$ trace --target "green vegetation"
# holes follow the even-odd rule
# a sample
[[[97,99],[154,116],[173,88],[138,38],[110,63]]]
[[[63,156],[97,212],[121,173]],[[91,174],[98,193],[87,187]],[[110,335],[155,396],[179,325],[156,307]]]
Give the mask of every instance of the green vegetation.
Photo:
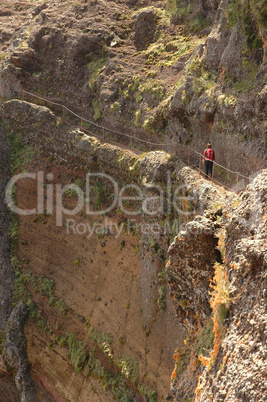
[[[192,12],[192,6],[191,4],[187,5],[180,0],[167,0],[167,10],[171,17],[174,18],[179,16],[187,16],[191,14]]]
[[[155,238],[151,238],[150,242],[150,246],[153,251],[162,259],[164,260],[164,253],[159,244]]]
[[[144,94],[147,93],[151,94],[152,98],[152,100],[155,100],[160,101],[164,99],[164,96],[166,91],[164,85],[160,82],[159,82],[152,80],[146,80],[146,82],[145,83],[140,85],[139,88],[140,94]]]
[[[134,123],[135,127],[139,127],[140,125],[141,120],[142,116],[142,110],[140,109],[138,109],[135,113]]]
[[[157,43],[153,43],[143,52],[147,59],[146,64],[151,65],[151,64],[159,66],[166,66],[170,67],[181,57],[189,53],[198,45],[203,41],[198,38],[194,38],[186,36],[179,35],[174,38],[166,40],[165,38],[159,39]],[[153,74],[149,76],[155,76]]]
[[[3,352],[3,350],[5,342],[5,328],[3,328],[0,332],[0,356]]]
[[[30,314],[33,318],[36,317],[36,308],[33,302],[31,293],[29,290],[30,287],[34,292],[42,295],[49,298],[49,304],[55,306],[63,315],[66,310],[66,305],[63,310],[64,301],[59,299],[53,298],[54,287],[55,285],[53,280],[36,274],[32,274],[31,270],[26,270],[24,273],[23,267],[20,263],[17,257],[13,256],[11,259],[11,263],[15,273],[15,286],[13,296],[13,305],[15,306],[19,301],[23,300],[29,306],[30,310]]]
[[[93,57],[93,59],[88,65],[88,70],[90,75],[89,86],[89,87],[93,93],[96,90],[97,82],[98,75],[101,73],[105,66],[107,61],[107,49],[105,46],[102,51],[102,57],[96,56],[91,54],[87,55]]]
[[[159,284],[158,289],[159,297],[157,300],[158,307],[161,309],[165,309],[166,307],[166,301],[165,301],[167,290],[167,275],[165,270],[158,274],[158,278]]]
[[[149,387],[144,385],[139,385],[138,388],[139,392],[150,402],[156,402],[157,400],[157,392]]]
[[[93,190],[96,194],[96,196],[94,200],[94,207],[96,208],[100,208],[101,205],[105,204],[108,200],[113,198],[115,196],[114,195],[108,185],[107,185],[101,181],[97,180],[95,184],[92,186]]]
[[[238,80],[234,85],[234,87],[235,91],[239,92],[247,90],[251,88],[255,85],[257,84],[256,79],[256,77],[259,71],[259,66],[249,65],[251,66],[245,69],[246,77],[243,78]]]
[[[91,376],[96,379],[100,379],[103,385],[103,389],[111,391],[115,400],[124,402],[126,401],[131,402],[135,397],[135,392],[129,386],[128,380],[129,381],[138,386],[139,392],[151,401],[156,401],[156,392],[145,386],[137,383],[138,379],[138,362],[136,357],[130,357],[122,355],[115,361],[111,358],[111,363],[113,367],[113,371],[106,369],[100,359],[96,357],[97,348],[95,347],[89,351],[85,343],[79,340],[75,334],[67,332],[67,333],[58,340],[59,347],[67,347],[69,351],[73,367],[79,373],[84,372],[87,377]],[[103,349],[103,346],[112,341],[106,334],[101,334],[94,330],[91,326],[89,330],[91,339],[95,340],[99,346]],[[104,351],[108,356],[110,358],[105,345]],[[87,326],[90,323],[88,319]]]
[[[99,101],[97,99],[93,99],[92,104],[92,105],[94,109],[94,116],[93,116],[95,121],[96,121],[102,118],[102,112],[99,105]]]
[[[49,305],[52,307],[55,307],[57,311],[58,311],[64,316],[66,315],[68,311],[68,307],[63,299],[59,299],[59,298],[52,296],[54,297],[50,297],[49,301]]]
[[[186,300],[181,298],[181,299],[178,300],[178,304],[179,304],[181,308],[185,310],[187,306],[187,301]]]
[[[201,75],[201,76],[193,78],[193,89],[196,95],[200,96],[204,91],[215,87],[216,83],[214,78],[213,78],[211,74],[203,71]]]
[[[196,351],[198,356],[200,355],[204,355],[210,352],[213,346],[214,339],[213,322],[210,318],[207,324],[207,325],[203,327],[196,340]]]
[[[119,110],[120,106],[121,106],[119,102],[114,102],[110,107],[113,112],[114,110],[114,112]]]
[[[227,184],[230,185],[230,184],[234,184],[236,180],[236,175],[230,175],[232,174],[223,168],[215,164],[214,169],[215,172],[220,176],[221,180],[222,181]]]
[[[19,224],[18,219],[15,213],[11,212],[9,227],[8,232],[8,237],[10,241],[12,250],[16,247],[16,243],[19,237]]]
[[[66,198],[70,198],[77,197],[77,191],[75,189],[71,188],[68,189],[64,191],[64,195]]]
[[[113,338],[112,335],[110,335],[96,331],[92,326],[89,326],[91,322],[87,322],[85,330],[86,336],[95,341],[101,350],[110,357],[113,356],[112,347]]]
[[[135,393],[130,389],[126,386],[128,385],[123,375],[119,372],[112,372],[106,369],[102,364],[100,360],[96,358],[95,354],[95,350],[91,350],[89,354],[88,369],[87,375],[97,379],[101,379],[102,381],[104,390],[110,390],[113,395],[115,400],[129,402],[135,399]]]
[[[182,95],[181,97],[183,105],[186,105],[190,103],[191,99],[189,94],[186,90],[182,90]]]
[[[234,26],[240,19],[243,23],[246,39],[248,49],[252,50],[257,49],[263,46],[263,43],[261,38],[267,23],[267,8],[266,3],[262,0],[253,0],[249,1],[245,0],[232,0],[229,5],[227,11],[227,17],[229,25]]]
[[[80,341],[77,338],[74,334],[67,332],[66,335],[66,340],[68,347],[71,359],[72,364],[75,370],[79,373],[81,373],[85,365],[87,356],[86,353],[85,349],[85,345]]]
[[[167,0],[167,10],[173,22],[177,22],[182,21],[187,23],[186,26],[185,31],[189,33],[190,32],[196,32],[210,25],[211,21],[207,19],[204,13],[200,11],[194,14],[193,4],[188,4],[182,0]]]
[[[28,145],[26,145],[23,143],[21,135],[16,133],[16,135],[13,131],[9,130],[7,135],[6,137],[12,149],[12,154],[10,158],[10,165],[11,173],[13,174],[19,170],[21,171],[25,170],[28,165],[29,164],[30,164],[33,159],[33,158],[37,151],[37,148],[33,148],[32,146]]]
[[[136,383],[138,379],[138,362],[136,357],[132,358],[123,355],[118,358],[117,363],[117,364],[121,371],[122,375],[123,375],[133,383]]]
[[[215,263],[214,267],[215,269],[215,273],[211,287],[213,290],[211,294],[211,298],[210,303],[213,311],[213,315],[212,319],[213,323],[213,330],[214,336],[213,349],[210,353],[209,357],[206,357],[201,354],[199,356],[199,360],[205,365],[211,367],[214,363],[219,352],[220,347],[223,339],[225,335],[226,328],[225,327],[224,322],[228,315],[229,299],[229,281],[227,275],[225,266],[223,264]],[[205,339],[205,334],[208,343],[211,338],[211,333],[208,327],[205,332],[207,333],[203,332],[202,339]]]

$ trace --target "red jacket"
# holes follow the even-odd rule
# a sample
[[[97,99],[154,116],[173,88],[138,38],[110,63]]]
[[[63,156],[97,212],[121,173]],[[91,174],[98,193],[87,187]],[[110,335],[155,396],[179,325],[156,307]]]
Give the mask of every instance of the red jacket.
[[[203,157],[203,160],[208,160],[215,161],[215,154],[214,150],[210,149],[212,148],[209,148],[205,149]]]

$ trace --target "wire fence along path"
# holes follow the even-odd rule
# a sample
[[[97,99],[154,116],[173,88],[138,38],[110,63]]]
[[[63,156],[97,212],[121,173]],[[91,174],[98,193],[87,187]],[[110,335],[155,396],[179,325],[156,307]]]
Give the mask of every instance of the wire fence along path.
[[[140,151],[147,151],[162,150],[179,157],[182,160],[188,165],[198,169],[200,175],[206,176],[201,168],[203,158],[203,154],[195,150],[189,146],[178,143],[170,143],[166,144],[160,143],[156,143],[149,141],[99,125],[96,123],[79,115],[64,105],[24,90],[21,90],[21,97],[23,101],[27,95],[46,103],[58,107],[63,112],[63,118],[65,117],[67,112],[79,120],[81,130],[90,134],[96,137],[98,137],[101,132],[101,140],[103,141],[108,140],[116,143],[120,146],[122,144],[126,145],[128,149],[133,151],[136,150],[140,153]],[[237,171],[233,171],[221,165],[214,161],[214,168],[212,171],[212,176],[210,179],[212,183],[214,182],[228,189],[237,193],[241,190],[244,189],[249,182],[249,177],[245,176]],[[84,128],[84,125],[91,127],[91,126],[98,131],[98,133],[89,131]]]

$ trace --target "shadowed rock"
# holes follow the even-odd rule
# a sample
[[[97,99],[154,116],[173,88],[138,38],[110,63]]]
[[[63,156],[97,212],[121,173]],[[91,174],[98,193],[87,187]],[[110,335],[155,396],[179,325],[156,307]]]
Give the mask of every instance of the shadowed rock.
[[[27,343],[24,334],[24,327],[28,319],[29,313],[28,306],[21,301],[13,310],[7,324],[4,357],[5,363],[9,370],[10,371],[16,371],[15,381],[17,388],[21,394],[21,402],[35,402],[37,399],[33,382],[30,373],[30,365],[27,356]]]

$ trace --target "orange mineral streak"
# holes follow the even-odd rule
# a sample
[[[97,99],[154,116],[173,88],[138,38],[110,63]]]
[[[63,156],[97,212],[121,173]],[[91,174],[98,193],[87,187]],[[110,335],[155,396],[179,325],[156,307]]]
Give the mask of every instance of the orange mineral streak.
[[[204,366],[208,366],[208,365],[210,361],[210,359],[206,357],[202,356],[204,355],[199,355],[198,360],[199,358],[199,360]]]
[[[177,378],[176,368],[176,366],[172,372],[171,377],[171,379],[173,379]]]

